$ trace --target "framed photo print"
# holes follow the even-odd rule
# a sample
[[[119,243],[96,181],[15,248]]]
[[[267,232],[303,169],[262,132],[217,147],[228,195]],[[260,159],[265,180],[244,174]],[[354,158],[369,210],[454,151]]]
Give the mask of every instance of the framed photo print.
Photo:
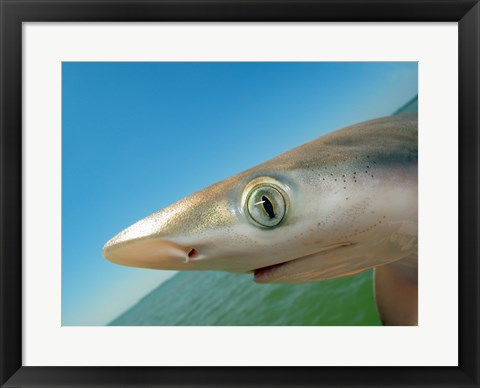
[[[478,387],[478,256],[479,6],[477,1],[383,2],[267,1],[41,1],[31,2],[1,0],[1,245],[1,387],[86,386],[380,386],[384,385]]]

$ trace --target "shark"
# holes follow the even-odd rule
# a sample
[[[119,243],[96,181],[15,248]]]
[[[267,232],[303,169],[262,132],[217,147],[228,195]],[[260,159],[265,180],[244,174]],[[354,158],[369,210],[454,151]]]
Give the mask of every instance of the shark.
[[[416,113],[395,115],[371,120],[334,131],[282,154],[270,160],[194,193],[144,218],[123,230],[105,244],[102,251],[105,258],[115,264],[142,268],[166,270],[218,270],[252,275],[255,282],[263,284],[315,282],[353,275],[373,268],[375,299],[380,317],[384,325],[418,326],[418,118]]]

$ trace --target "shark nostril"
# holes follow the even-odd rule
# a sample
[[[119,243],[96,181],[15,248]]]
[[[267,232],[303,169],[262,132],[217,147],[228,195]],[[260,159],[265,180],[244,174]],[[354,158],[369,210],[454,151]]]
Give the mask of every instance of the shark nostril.
[[[188,255],[189,259],[193,259],[198,256],[198,254],[197,250],[196,250],[192,248],[189,252]]]

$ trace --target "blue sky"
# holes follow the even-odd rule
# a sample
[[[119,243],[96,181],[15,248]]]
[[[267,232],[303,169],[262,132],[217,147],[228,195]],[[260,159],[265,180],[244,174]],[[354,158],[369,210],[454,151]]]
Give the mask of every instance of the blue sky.
[[[132,63],[68,62],[62,64],[62,325],[104,325],[117,316],[174,273],[169,272],[121,267],[104,260],[100,251],[106,241],[125,227],[193,192],[331,131],[357,122],[390,114],[417,94],[418,86],[417,63],[375,62],[367,63]]]

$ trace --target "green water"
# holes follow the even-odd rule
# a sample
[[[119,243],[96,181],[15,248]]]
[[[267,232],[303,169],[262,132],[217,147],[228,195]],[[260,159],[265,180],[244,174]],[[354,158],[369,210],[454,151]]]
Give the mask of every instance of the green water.
[[[372,270],[359,275],[315,283],[295,285],[270,284],[262,285],[254,283],[252,275],[241,275],[218,272],[182,272],[165,282],[134,306],[112,322],[111,325],[186,326],[199,325],[218,326],[271,325],[343,325],[380,325],[372,291]]]
[[[396,111],[395,110],[394,114],[402,114],[418,112],[418,95],[417,95]]]

